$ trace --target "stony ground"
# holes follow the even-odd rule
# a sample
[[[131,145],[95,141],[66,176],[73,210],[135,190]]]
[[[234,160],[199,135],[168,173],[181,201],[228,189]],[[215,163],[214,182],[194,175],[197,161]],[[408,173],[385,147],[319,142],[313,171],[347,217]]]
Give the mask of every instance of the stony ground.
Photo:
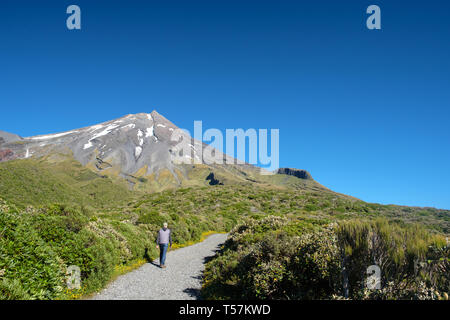
[[[215,234],[210,236],[202,242],[191,246],[167,252],[166,264],[167,268],[163,269],[159,267],[158,260],[146,264],[138,269],[121,276],[110,284],[102,291],[94,296],[93,299],[109,300],[118,299],[153,300],[161,300],[200,299],[199,293],[201,288],[202,273],[204,269],[204,264],[207,259],[214,256],[215,252],[226,239],[227,234]]]

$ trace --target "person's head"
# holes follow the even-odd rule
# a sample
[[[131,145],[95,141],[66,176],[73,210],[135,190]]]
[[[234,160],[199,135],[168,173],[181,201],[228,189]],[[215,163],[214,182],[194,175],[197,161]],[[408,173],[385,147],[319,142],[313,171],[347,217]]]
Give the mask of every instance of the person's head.
[[[165,231],[168,227],[168,224],[169,223],[165,222],[163,224],[163,228]]]

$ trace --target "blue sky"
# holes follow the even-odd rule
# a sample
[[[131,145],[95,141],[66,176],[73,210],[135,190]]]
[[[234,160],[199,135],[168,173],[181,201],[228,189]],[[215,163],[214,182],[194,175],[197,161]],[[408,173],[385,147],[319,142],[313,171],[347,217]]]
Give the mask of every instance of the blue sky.
[[[192,130],[194,120],[202,120],[204,128],[280,128],[280,165],[307,169],[317,181],[334,190],[372,202],[450,208],[450,129],[450,25],[448,1],[280,1],[112,1],[45,1],[1,0],[0,5],[0,129],[26,136],[69,130],[117,118],[129,113],[149,112],[155,109],[180,127]],[[80,5],[82,13],[82,31],[69,31],[66,27],[66,7],[72,4]],[[381,7],[382,29],[373,31],[366,29],[366,8],[373,3]]]

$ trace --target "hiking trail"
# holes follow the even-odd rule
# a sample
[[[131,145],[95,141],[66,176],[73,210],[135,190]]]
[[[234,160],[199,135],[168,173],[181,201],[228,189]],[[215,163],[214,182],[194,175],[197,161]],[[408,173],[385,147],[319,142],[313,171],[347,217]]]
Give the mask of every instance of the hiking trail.
[[[124,300],[195,300],[200,298],[200,291],[202,284],[202,275],[207,259],[213,257],[221,244],[225,242],[228,234],[213,234],[201,242],[190,246],[167,252],[166,264],[167,268],[163,269],[159,268],[159,258],[150,263],[145,264],[139,268],[128,273],[120,276],[105,288],[90,299],[99,300],[113,300],[117,299]]]

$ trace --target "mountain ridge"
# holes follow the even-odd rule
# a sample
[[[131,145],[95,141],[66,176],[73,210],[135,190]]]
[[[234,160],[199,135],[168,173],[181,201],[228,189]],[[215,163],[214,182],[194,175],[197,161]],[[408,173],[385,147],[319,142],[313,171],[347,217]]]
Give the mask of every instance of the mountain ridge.
[[[265,177],[258,172],[262,169],[249,164],[239,162],[235,159],[216,149],[209,153],[204,151],[209,145],[193,138],[155,110],[149,113],[128,114],[119,118],[80,128],[62,132],[25,137],[4,132],[0,137],[5,137],[0,145],[0,162],[32,158],[55,162],[66,161],[73,158],[83,166],[103,176],[126,180],[131,189],[140,189],[148,191],[157,191],[172,187],[221,184],[250,183],[285,185],[303,188],[327,189],[314,181],[309,173],[302,177],[291,172],[307,172],[299,169],[281,169],[275,173],[274,177]],[[183,154],[178,145],[179,141],[172,140],[174,132],[189,145],[190,154]],[[224,159],[223,164],[215,164],[213,156]],[[179,159],[187,158],[187,163],[180,163]]]

